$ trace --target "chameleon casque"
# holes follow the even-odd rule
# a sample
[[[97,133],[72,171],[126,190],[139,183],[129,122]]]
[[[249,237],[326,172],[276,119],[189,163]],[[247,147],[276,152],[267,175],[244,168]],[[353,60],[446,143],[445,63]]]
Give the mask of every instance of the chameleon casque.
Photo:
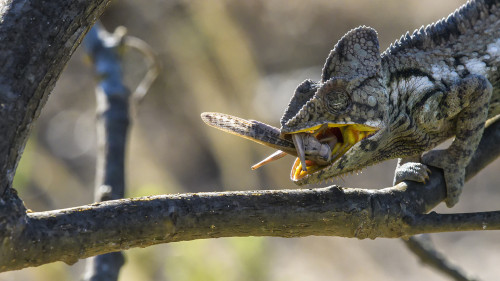
[[[464,183],[465,168],[472,156],[481,138],[486,120],[500,113],[500,1],[477,0],[468,2],[446,18],[415,31],[404,35],[380,55],[376,30],[363,26],[350,31],[341,38],[329,55],[323,68],[320,82],[306,80],[298,86],[282,118],[280,129],[254,120],[247,120],[219,113],[202,113],[202,119],[209,125],[279,150],[252,168],[256,168],[287,154],[298,156],[291,170],[291,180],[300,185],[321,182],[345,173],[352,172],[388,159],[399,158],[394,179],[395,184],[405,180],[425,182],[429,172],[426,164],[444,169],[447,192],[446,204],[449,208],[457,203]],[[440,143],[454,136],[454,140],[448,148],[443,150],[431,150]]]

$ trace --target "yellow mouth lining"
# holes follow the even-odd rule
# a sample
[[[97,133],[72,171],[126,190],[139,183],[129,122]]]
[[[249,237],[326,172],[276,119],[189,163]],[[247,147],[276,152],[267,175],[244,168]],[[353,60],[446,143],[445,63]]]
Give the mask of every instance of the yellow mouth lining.
[[[334,144],[329,144],[331,149],[331,163],[333,163],[348,151],[356,143],[374,134],[379,129],[361,124],[338,124],[328,123],[327,126],[323,125],[319,125],[309,128],[293,132],[293,134],[298,133],[308,133],[314,135],[320,142],[324,142],[329,139],[329,136],[335,136],[338,141]],[[296,158],[291,171],[291,176],[292,180],[298,180],[303,178],[306,176],[326,167],[328,165],[321,165],[312,160],[305,160],[307,172],[302,169],[302,165],[300,159]]]

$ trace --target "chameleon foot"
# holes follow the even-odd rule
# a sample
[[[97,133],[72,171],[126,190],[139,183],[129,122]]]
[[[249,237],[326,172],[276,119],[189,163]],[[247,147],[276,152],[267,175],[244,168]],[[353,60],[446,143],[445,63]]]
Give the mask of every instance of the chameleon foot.
[[[398,166],[395,171],[394,184],[397,184],[403,181],[407,180],[424,183],[428,180],[431,172],[428,167],[424,164],[416,162],[408,162]]]

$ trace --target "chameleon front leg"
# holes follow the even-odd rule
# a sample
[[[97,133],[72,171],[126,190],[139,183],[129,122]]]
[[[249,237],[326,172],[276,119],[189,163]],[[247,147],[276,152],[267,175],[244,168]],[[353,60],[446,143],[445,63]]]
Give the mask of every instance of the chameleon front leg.
[[[482,136],[484,128],[484,124],[487,118],[489,101],[492,94],[492,86],[488,80],[483,76],[475,75],[470,75],[450,87],[450,91],[444,94],[439,104],[440,114],[437,115],[433,114],[436,119],[434,124],[439,124],[444,120],[455,120],[452,128],[455,138],[451,145],[447,149],[430,151],[422,156],[423,163],[443,169],[447,190],[447,197],[445,201],[448,207],[452,207],[458,202],[464,183],[465,169],[478,145]]]

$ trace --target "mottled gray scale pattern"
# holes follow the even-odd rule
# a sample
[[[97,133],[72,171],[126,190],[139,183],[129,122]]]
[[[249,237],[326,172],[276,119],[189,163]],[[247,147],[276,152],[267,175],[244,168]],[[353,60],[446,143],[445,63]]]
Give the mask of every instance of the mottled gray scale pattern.
[[[368,27],[363,26],[352,30],[343,36],[331,52],[327,60],[323,69],[322,82],[329,80],[332,76],[349,78],[354,75],[359,76],[371,77],[378,72],[380,66],[379,49],[379,44],[377,34],[375,30]]]
[[[304,104],[298,109],[290,106],[285,113],[281,120],[281,133],[290,133],[327,123],[348,124],[362,124],[375,127],[380,126],[386,114],[385,108],[388,98],[382,78],[375,72],[369,76],[365,76],[355,73],[343,76],[336,76],[320,83],[316,91],[309,101]],[[364,35],[369,37],[362,42],[370,42],[376,45],[378,51],[378,40],[374,40],[375,31],[366,27],[362,27],[349,32],[350,36],[344,36],[340,41],[354,38],[359,41]],[[363,61],[372,66],[373,71],[380,71],[380,55],[370,52],[363,52],[363,54],[370,54],[373,59],[355,60],[356,62]],[[323,70],[332,69],[335,73],[339,71],[345,74],[353,69],[338,68],[342,65],[328,66],[334,62],[330,60],[339,56],[331,54]],[[305,96],[300,92],[296,91],[291,101],[298,100]],[[336,48],[340,45],[343,49],[354,45],[349,43],[343,44],[339,42]],[[352,64],[352,59],[344,62],[344,67]],[[293,117],[290,112],[297,112]],[[339,57],[347,59],[348,55]],[[334,49],[331,53],[335,53],[338,49]],[[294,102],[293,106],[299,104]]]
[[[287,121],[295,116],[298,112],[305,104],[308,101],[313,97],[316,91],[319,87],[319,85],[311,80],[306,80],[300,84],[296,89],[283,116],[280,121],[281,125],[285,125]]]
[[[409,69],[416,69],[424,72],[436,82],[436,86],[444,88],[445,84],[449,84],[470,74],[478,74],[486,77],[494,86],[499,80],[498,66],[500,62],[500,16],[499,1],[470,1],[445,19],[415,31],[412,35],[407,34],[397,41],[382,54],[382,63],[384,72],[401,75]],[[496,108],[497,103],[494,98],[492,106]],[[391,81],[386,81],[389,88]],[[406,95],[403,91],[399,95]]]
[[[461,51],[469,51],[463,48],[468,46],[472,47],[476,43],[469,40],[479,31],[483,31],[491,21],[496,21],[495,17],[490,20],[490,16],[499,17],[498,5],[498,1],[489,1],[489,4],[484,1],[470,1],[445,18],[435,23],[426,26],[414,31],[411,35],[408,33],[389,47],[389,49],[381,56],[394,55],[400,52],[405,53],[410,49],[419,49],[423,51],[434,50],[439,47],[446,46],[459,47]]]

